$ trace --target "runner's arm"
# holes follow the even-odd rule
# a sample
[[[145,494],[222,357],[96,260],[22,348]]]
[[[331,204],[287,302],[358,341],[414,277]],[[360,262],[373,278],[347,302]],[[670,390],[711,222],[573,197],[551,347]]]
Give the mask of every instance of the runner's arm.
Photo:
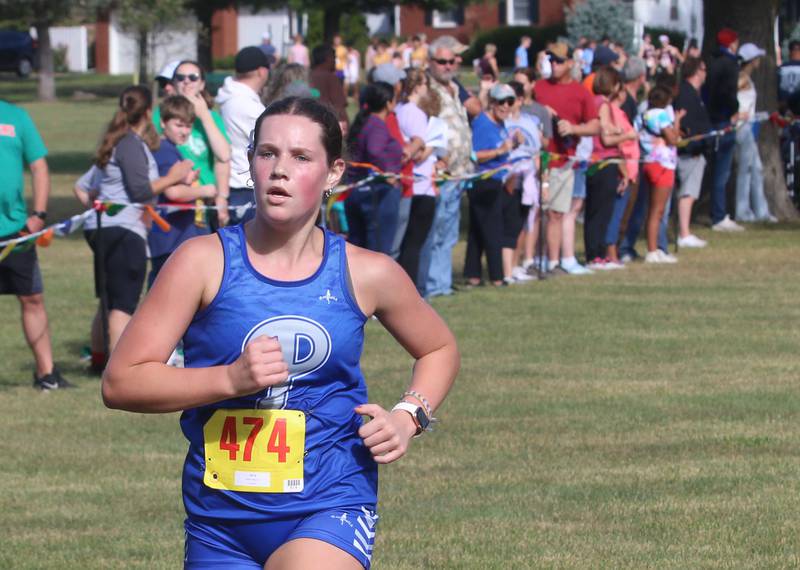
[[[383,255],[351,248],[355,255],[350,255],[354,287],[358,303],[366,314],[374,313],[385,327],[415,360],[409,389],[424,395],[434,411],[440,406],[452,386],[460,366],[460,356],[454,336],[439,315],[420,296],[405,271],[391,259]],[[357,412],[372,415],[373,421],[378,420],[391,432],[400,437],[396,447],[376,447],[377,451],[370,446],[370,439],[366,437],[365,442],[370,447],[377,462],[388,463],[397,459],[405,453],[408,443],[416,428],[409,414],[402,411],[388,413],[375,403],[358,407]],[[362,427],[362,431],[369,426],[371,422]]]
[[[234,364],[203,368],[176,368],[167,366],[165,362],[201,306],[209,304],[216,294],[221,282],[224,262],[221,245],[216,234],[192,239],[180,246],[163,267],[154,285],[124,331],[110,359],[102,380],[102,397],[107,407],[146,413],[165,413],[191,408],[258,391],[265,387],[285,380],[287,376],[277,340],[266,338],[252,349],[253,341]],[[257,376],[257,383],[249,382]]]

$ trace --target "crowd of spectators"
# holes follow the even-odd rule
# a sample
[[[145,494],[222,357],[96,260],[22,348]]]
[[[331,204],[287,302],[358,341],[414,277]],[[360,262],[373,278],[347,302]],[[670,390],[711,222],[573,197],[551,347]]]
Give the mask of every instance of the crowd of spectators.
[[[531,38],[523,37],[514,53],[515,69],[500,71],[496,45],[486,44],[484,54],[470,63],[476,81],[461,82],[462,55],[467,47],[451,36],[372,41],[363,55],[339,38],[309,51],[299,35],[283,60],[266,33],[261,45],[244,48],[235,57],[235,70],[213,98],[205,87],[205,71],[196,61],[174,61],[159,73],[158,105],[146,87],[125,89],[90,169],[76,182],[75,195],[86,206],[96,198],[128,207],[86,227],[86,238],[105,277],[96,287],[103,302],[92,325],[92,364],[100,370],[137,304],[145,281],[147,251],[151,260],[150,284],[167,258],[182,241],[228,224],[244,223],[254,213],[248,156],[252,149],[252,126],[268,104],[288,96],[315,97],[334,108],[349,146],[348,191],[321,214],[321,221],[354,243],[395,257],[426,298],[454,294],[453,250],[458,241],[463,198],[467,211],[463,289],[489,283],[497,287],[533,281],[544,276],[583,275],[620,268],[641,257],[646,264],[670,264],[678,261],[666,238],[670,209],[677,207],[677,247],[702,248],[709,244],[692,233],[692,210],[706,182],[710,196],[712,231],[743,231],[745,222],[775,222],[765,199],[763,169],[758,150],[757,92],[751,76],[766,52],[752,43],[741,44],[737,32],[724,28],[716,37],[717,48],[707,62],[692,41],[682,53],[663,35],[655,47],[647,35],[635,56],[608,39],[553,42],[533,55]],[[781,109],[800,107],[800,42],[790,44],[790,60],[779,69]],[[214,206],[169,214],[170,231],[152,224],[141,204],[192,203]],[[38,366],[34,377],[39,388],[66,386],[44,350],[36,351]],[[31,283],[5,287],[31,306],[40,301],[41,287]],[[725,191],[736,156],[736,203],[729,209]],[[583,223],[583,256],[576,246],[577,224]],[[635,246],[643,229],[647,251],[640,254]],[[32,230],[46,214],[39,212],[27,221]],[[349,99],[355,99],[357,114],[348,113]]]

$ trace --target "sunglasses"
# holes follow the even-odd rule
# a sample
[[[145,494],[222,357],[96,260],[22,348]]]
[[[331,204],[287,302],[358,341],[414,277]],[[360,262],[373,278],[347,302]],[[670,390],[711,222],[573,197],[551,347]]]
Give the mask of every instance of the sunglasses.
[[[193,73],[187,74],[183,74],[175,73],[174,78],[175,82],[180,83],[186,81],[195,82],[201,79],[200,75]]]
[[[453,65],[455,64],[457,60],[455,58],[451,59],[434,58],[433,61],[440,65]]]
[[[495,100],[497,105],[502,105],[513,106],[517,98],[513,97],[508,97],[501,100]]]

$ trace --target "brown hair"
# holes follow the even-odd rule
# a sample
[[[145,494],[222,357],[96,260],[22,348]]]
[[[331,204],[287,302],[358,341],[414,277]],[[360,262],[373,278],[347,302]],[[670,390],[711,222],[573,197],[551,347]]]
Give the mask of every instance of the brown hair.
[[[185,97],[181,95],[174,95],[165,98],[160,105],[160,114],[161,120],[165,123],[170,120],[174,119],[178,119],[191,126],[194,121],[196,116],[193,104]]]
[[[126,88],[119,97],[119,108],[107,127],[96,154],[95,163],[99,168],[105,168],[110,160],[115,146],[129,131],[132,127],[140,123],[143,119],[147,119],[147,112],[152,108],[152,96],[150,91],[147,87],[137,85]],[[159,145],[159,139],[152,122],[147,120],[142,138],[151,150],[157,149]]]
[[[694,76],[700,69],[704,62],[700,58],[694,57],[687,57],[681,67],[681,75],[683,79],[688,79]]]
[[[400,98],[401,102],[408,102],[409,97],[418,86],[428,83],[428,75],[421,69],[417,68],[414,68],[406,70],[406,76],[402,81],[402,88]]]
[[[596,71],[592,86],[595,95],[610,96],[622,85],[622,79],[618,70],[610,66],[602,66]]]
[[[437,117],[441,112],[442,102],[441,97],[438,92],[429,88],[425,95],[421,97],[418,103],[419,108],[429,117]]]
[[[668,88],[662,85],[657,85],[649,92],[648,99],[648,104],[649,108],[665,108],[670,102],[672,98],[672,94]]]

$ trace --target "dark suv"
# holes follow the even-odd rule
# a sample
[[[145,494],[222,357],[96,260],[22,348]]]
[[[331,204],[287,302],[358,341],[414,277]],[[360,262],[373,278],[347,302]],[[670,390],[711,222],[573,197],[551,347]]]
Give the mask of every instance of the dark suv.
[[[0,70],[9,71],[14,71],[21,77],[27,77],[32,71],[34,67],[36,48],[36,43],[32,38],[29,33],[10,30],[0,30]]]

